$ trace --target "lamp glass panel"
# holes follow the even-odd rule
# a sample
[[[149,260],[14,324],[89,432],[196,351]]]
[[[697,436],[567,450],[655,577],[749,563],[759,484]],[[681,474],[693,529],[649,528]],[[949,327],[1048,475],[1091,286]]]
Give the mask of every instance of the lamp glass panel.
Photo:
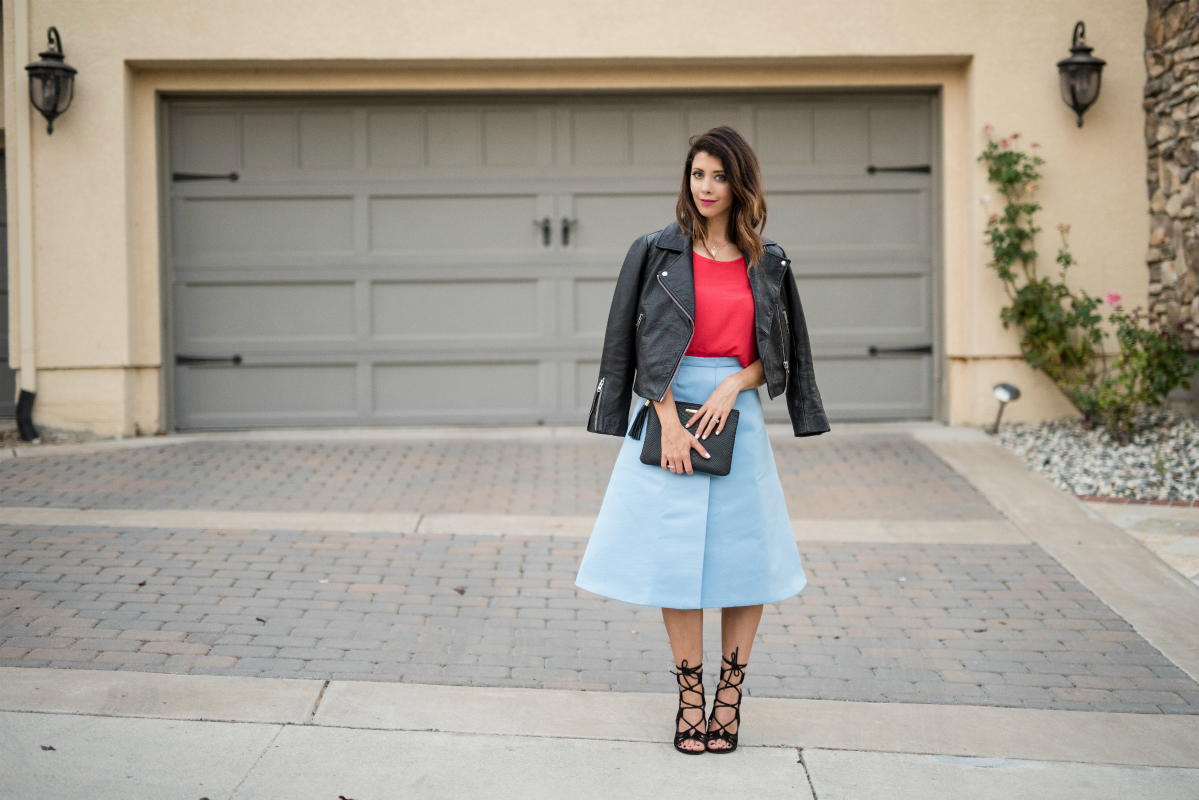
[[[36,72],[30,72],[30,97],[33,104],[40,112],[44,112],[55,109],[58,103],[58,85],[56,80],[51,76]]]
[[[1097,70],[1087,67],[1073,67],[1062,72],[1061,79],[1061,88],[1064,101],[1071,106],[1077,105],[1083,108],[1089,107],[1097,98],[1100,82],[1100,74]]]
[[[56,111],[60,114],[65,111],[70,104],[73,96],[73,75],[64,75],[66,76],[56,77],[55,81],[58,85]]]

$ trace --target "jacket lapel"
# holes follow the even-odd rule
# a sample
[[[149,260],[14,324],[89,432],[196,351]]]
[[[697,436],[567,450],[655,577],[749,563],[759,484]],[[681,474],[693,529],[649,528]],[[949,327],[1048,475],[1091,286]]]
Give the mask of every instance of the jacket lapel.
[[[663,260],[664,266],[658,270],[658,278],[682,306],[693,322],[696,314],[695,303],[694,274],[691,238],[683,235],[676,221],[663,230],[657,244],[660,248],[672,251],[672,255]]]

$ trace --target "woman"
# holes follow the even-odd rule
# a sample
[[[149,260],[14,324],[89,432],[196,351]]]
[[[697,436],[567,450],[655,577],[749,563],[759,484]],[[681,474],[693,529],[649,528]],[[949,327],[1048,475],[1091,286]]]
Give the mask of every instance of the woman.
[[[815,435],[829,430],[815,381],[805,323],[789,261],[780,247],[760,235],[767,214],[758,162],[748,143],[733,129],[720,126],[692,140],[676,210],[676,223],[635,241],[622,266],[608,320],[598,382],[588,422],[588,431],[626,436],[575,583],[584,590],[626,602],[661,607],[677,670],[681,703],[676,719],[675,748],[686,754],[733,752],[737,745],[742,681],[764,605],[798,594],[806,581],[764,424],[757,388],[765,384],[771,398],[784,393],[795,436]],[[722,665],[711,717],[706,717],[702,677],[702,608],[722,608]],[[639,414],[648,413],[651,402],[661,424],[661,460],[657,467],[639,461],[643,443],[626,432],[631,395],[636,391]],[[722,433],[732,410],[739,412],[730,474],[719,478],[693,470],[694,459],[710,457],[703,442]],[[686,425],[678,421],[675,400],[703,404]]]

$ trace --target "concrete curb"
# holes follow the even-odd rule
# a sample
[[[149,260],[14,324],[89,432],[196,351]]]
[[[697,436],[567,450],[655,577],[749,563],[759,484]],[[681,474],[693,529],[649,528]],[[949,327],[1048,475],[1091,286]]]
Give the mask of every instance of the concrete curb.
[[[220,677],[48,669],[0,668],[0,711],[165,719],[279,723],[298,726],[659,743],[667,741],[677,702],[672,695],[468,687],[397,683]],[[777,699],[747,697],[743,706],[744,724],[742,742],[747,746],[816,748],[1170,767],[1199,767],[1199,717],[996,708],[990,707]]]

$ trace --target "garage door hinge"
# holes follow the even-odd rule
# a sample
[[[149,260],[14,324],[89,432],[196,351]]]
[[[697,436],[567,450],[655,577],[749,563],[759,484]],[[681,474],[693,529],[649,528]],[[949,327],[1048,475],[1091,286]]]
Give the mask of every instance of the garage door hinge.
[[[879,347],[871,345],[868,349],[869,355],[873,357],[882,354],[902,353],[909,354],[932,354],[933,348],[931,344],[927,345],[902,347]]]
[[[931,174],[931,165],[921,165],[882,167],[871,164],[867,166],[866,171],[871,175],[882,172],[895,172],[912,173]]]
[[[213,174],[205,173],[176,172],[172,174],[172,181],[192,181],[215,180],[227,180],[231,182],[235,182],[239,180],[239,174],[235,172]]]
[[[175,362],[177,365],[218,364],[226,363],[236,365],[241,364],[243,360],[241,355],[236,355],[225,357],[204,357],[181,355],[176,355]]]

